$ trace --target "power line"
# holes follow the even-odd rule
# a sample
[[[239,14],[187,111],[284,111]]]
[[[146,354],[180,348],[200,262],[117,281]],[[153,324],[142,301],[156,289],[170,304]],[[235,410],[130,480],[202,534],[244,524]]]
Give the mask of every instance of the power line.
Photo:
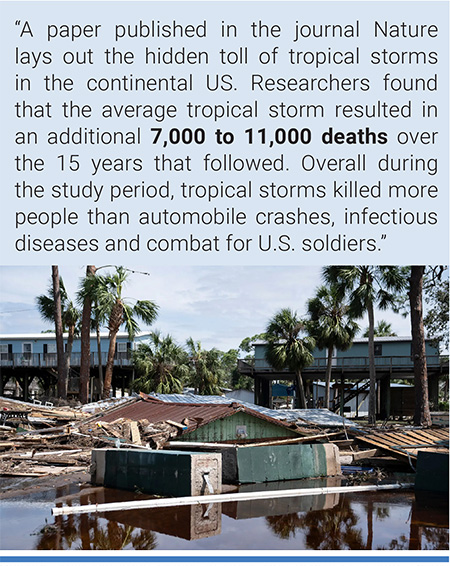
[[[22,312],[34,311],[37,310],[33,308],[31,309],[25,309],[10,311],[2,311],[1,310],[0,315],[7,314]]]

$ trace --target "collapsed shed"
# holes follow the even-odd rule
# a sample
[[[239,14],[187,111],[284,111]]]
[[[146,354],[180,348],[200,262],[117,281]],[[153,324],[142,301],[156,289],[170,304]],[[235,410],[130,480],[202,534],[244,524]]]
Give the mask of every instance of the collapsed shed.
[[[303,436],[296,428],[295,423],[285,423],[253,410],[241,404],[229,401],[225,404],[205,403],[166,403],[141,393],[141,398],[132,404],[118,408],[101,417],[101,422],[112,423],[120,419],[129,419],[135,421],[147,421],[150,428],[159,423],[167,423],[178,428],[177,440],[184,441],[207,442],[224,442],[249,441],[292,438]]]

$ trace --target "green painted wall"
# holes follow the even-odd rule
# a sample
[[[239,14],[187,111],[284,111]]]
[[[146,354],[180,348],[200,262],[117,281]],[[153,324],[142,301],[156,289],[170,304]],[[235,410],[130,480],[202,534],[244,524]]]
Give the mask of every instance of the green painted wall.
[[[111,449],[106,452],[104,485],[108,487],[134,491],[138,490],[146,493],[170,496],[186,496],[191,495],[191,479],[193,471],[190,452],[165,451],[146,451],[122,449],[118,450]]]
[[[194,431],[182,435],[178,440],[185,441],[214,442],[221,442],[239,439],[237,427],[246,427],[246,440],[255,440],[269,438],[276,438],[299,437],[297,433],[284,427],[278,426],[248,414],[244,412],[240,411],[226,418],[217,420],[200,427]]]
[[[317,477],[321,477],[329,475],[335,475],[337,469],[336,456],[331,452],[327,454],[326,446],[321,444],[312,445],[298,445],[251,447],[238,447],[237,452],[237,459],[238,483],[266,482]]]

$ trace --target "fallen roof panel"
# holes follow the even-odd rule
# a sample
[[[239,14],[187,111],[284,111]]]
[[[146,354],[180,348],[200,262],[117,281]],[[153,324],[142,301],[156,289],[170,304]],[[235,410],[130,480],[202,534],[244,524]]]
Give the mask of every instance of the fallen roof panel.
[[[441,429],[418,429],[401,430],[397,429],[385,430],[380,430],[363,435],[355,438],[360,441],[384,450],[398,457],[416,459],[418,451],[429,450],[448,453],[449,440],[447,432]]]

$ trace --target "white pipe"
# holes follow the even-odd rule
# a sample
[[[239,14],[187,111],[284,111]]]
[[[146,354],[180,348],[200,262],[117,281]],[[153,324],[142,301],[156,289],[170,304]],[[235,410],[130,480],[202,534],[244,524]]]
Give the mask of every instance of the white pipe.
[[[109,503],[74,506],[56,507],[52,509],[52,515],[65,515],[138,509],[149,508],[158,508],[188,505],[216,503],[238,501],[258,500],[315,495],[334,493],[348,493],[370,491],[404,489],[410,489],[415,485],[411,483],[402,484],[398,483],[394,484],[359,486],[350,486],[315,488],[235,493],[222,494],[199,496],[188,496],[184,497]]]

